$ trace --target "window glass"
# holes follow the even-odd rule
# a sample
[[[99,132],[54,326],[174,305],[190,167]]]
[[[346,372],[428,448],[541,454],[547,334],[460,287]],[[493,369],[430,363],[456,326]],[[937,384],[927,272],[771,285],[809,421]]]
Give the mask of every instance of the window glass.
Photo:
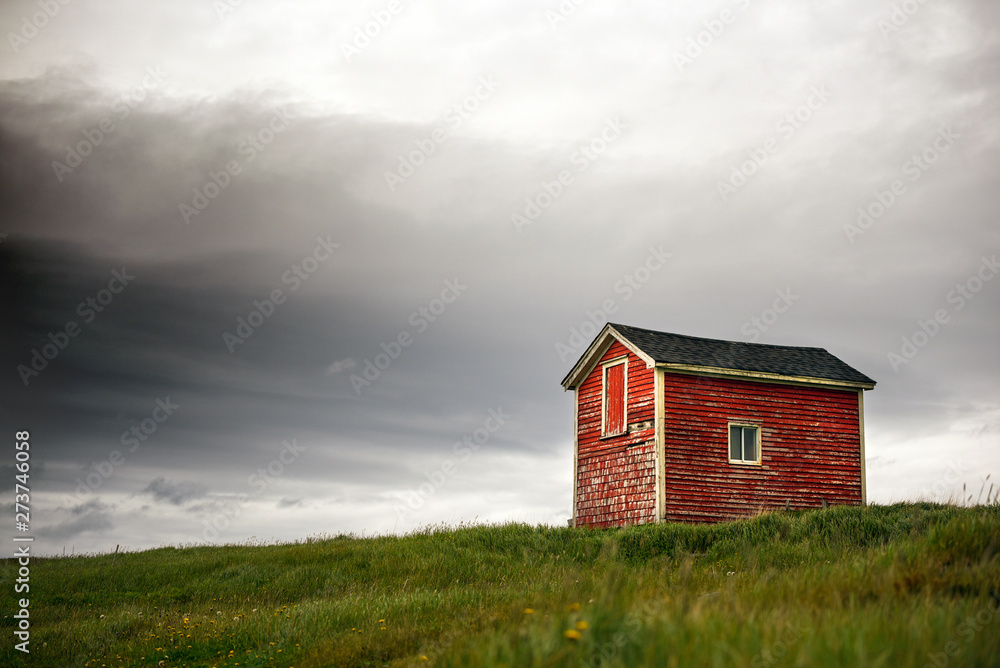
[[[757,429],[754,427],[743,427],[743,461],[757,461]]]
[[[730,425],[730,460],[742,460],[741,445],[741,427],[734,425]]]
[[[759,440],[759,426],[737,425],[729,424],[729,459],[734,462],[759,463],[760,459]]]

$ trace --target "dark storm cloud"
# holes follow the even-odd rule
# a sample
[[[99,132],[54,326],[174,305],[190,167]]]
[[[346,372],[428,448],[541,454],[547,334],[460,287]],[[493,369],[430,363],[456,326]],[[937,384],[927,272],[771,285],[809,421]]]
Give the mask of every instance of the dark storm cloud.
[[[207,487],[201,484],[187,481],[175,482],[170,481],[163,477],[155,479],[139,493],[151,496],[154,500],[165,502],[180,506],[192,500],[204,497],[207,492]]]
[[[15,476],[23,475],[14,464],[0,466],[0,492],[13,492],[15,488],[15,484],[22,481]],[[44,477],[45,471],[45,464],[43,460],[42,462],[36,462],[33,467],[32,473],[36,475],[40,475]]]
[[[359,365],[381,351],[372,335],[393,339],[400,331],[413,329],[409,317],[441,292],[445,280],[467,281],[471,271],[470,250],[489,246],[470,232],[442,234],[396,226],[369,213],[358,221],[337,210],[330,215],[337,223],[315,227],[343,246],[296,295],[281,277],[317,245],[311,232],[299,233],[296,248],[268,239],[268,249],[229,250],[232,236],[213,254],[197,238],[204,228],[175,226],[172,253],[197,257],[171,262],[142,258],[142,250],[123,248],[118,257],[96,257],[86,245],[53,247],[38,242],[7,246],[20,278],[37,277],[31,296],[19,292],[20,301],[36,308],[23,316],[20,345],[10,347],[11,361],[24,366],[33,351],[78,318],[76,307],[101,289],[112,271],[125,270],[137,277],[89,323],[79,322],[83,332],[37,377],[29,377],[25,403],[37,407],[63,401],[66,433],[84,433],[72,418],[119,425],[122,433],[149,415],[158,397],[179,403],[178,418],[167,420],[161,433],[193,423],[203,434],[217,430],[238,438],[241,433],[259,433],[264,423],[279,435],[282,421],[300,429],[321,418],[323,410],[311,404],[340,397],[353,406],[336,418],[345,437],[385,428],[389,435],[413,437],[414,429],[399,417],[415,409],[401,408],[382,426],[370,416],[345,375],[332,378],[321,372],[336,360],[357,356]],[[276,288],[283,288],[289,299],[268,323],[230,354],[222,339],[223,332],[235,332],[239,317],[245,317]],[[207,222],[241,237],[252,222],[274,223],[248,210]],[[295,202],[295,178],[252,185],[291,205]],[[450,342],[424,353],[431,365],[448,362],[457,351]],[[106,231],[107,212],[93,212],[87,237]],[[143,182],[157,187],[177,177],[168,170]],[[277,373],[295,380],[295,385],[282,392],[272,381]],[[139,211],[125,217],[139,229],[148,224]],[[445,318],[430,327],[440,336],[449,334]],[[416,360],[403,359],[391,372],[398,375]],[[310,223],[286,219],[280,223],[297,229]],[[397,279],[403,271],[419,275],[403,284]],[[114,200],[128,185],[115,187],[106,199]],[[429,258],[455,259],[432,268]],[[423,387],[434,390],[434,375],[421,381]],[[45,201],[66,196],[57,187]],[[320,179],[322,175],[302,175],[302,182]],[[106,180],[120,185],[128,174]],[[142,144],[134,150],[143,155],[151,150]],[[383,390],[378,384],[367,393],[376,396]],[[434,344],[420,339],[414,349]],[[219,201],[204,216],[221,210]],[[39,402],[39,394],[59,395]]]

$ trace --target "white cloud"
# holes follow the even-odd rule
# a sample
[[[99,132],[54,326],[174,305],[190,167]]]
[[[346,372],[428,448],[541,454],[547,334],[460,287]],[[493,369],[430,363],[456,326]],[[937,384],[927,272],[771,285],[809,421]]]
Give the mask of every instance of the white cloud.
[[[336,361],[326,368],[326,375],[335,375],[356,367],[357,364],[354,358],[345,358]]]

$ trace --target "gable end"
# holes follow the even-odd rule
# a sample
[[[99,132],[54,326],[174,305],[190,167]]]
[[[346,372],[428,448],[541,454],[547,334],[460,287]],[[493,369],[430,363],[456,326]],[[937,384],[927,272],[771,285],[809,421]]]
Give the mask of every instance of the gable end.
[[[610,346],[616,341],[620,343],[630,352],[645,362],[647,368],[655,367],[655,360],[617,331],[611,324],[607,324],[596,337],[564,379],[560,383],[566,391],[573,389],[579,385],[590,373]]]

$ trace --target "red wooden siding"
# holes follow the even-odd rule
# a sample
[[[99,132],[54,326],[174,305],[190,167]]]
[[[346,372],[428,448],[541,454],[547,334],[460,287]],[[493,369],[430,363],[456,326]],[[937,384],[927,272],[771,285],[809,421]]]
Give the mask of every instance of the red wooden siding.
[[[861,504],[861,473],[858,392],[664,373],[665,406],[665,519],[672,521],[720,521],[752,513],[760,509],[783,508],[787,499],[793,509],[820,506],[823,498],[832,505]],[[760,425],[761,465],[730,464],[728,460],[728,422]]]
[[[606,413],[605,418],[605,434],[619,434],[625,431],[625,363],[608,366],[605,370],[605,384],[606,390],[605,407]]]
[[[580,479],[578,489],[577,526],[588,526],[596,528],[655,522],[655,456],[653,440],[628,448],[615,448],[580,461],[578,468]]]
[[[582,383],[578,392],[578,441],[576,522],[578,526],[603,527],[656,521],[655,461],[653,420],[655,411],[654,388],[654,370],[619,343],[614,342]],[[625,433],[617,436],[601,438],[603,375],[601,363],[628,354],[626,380]],[[649,422],[648,428],[629,431],[630,425]]]

